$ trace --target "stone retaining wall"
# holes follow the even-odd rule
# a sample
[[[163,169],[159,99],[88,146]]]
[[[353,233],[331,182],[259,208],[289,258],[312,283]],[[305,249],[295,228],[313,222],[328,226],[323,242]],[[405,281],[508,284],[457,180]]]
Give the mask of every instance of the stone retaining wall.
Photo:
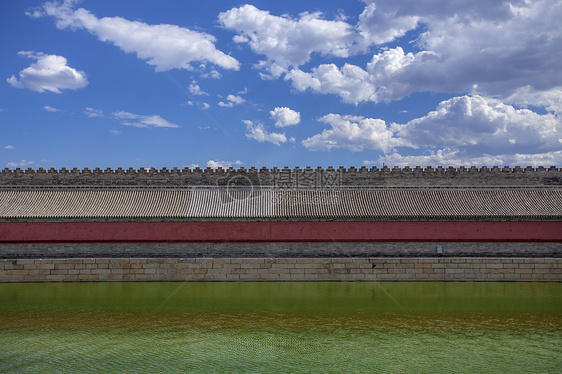
[[[432,258],[419,258],[83,258],[61,259],[28,259],[0,260],[0,282],[116,281],[533,281],[562,282],[562,258],[490,258],[468,257],[450,258],[446,257]]]

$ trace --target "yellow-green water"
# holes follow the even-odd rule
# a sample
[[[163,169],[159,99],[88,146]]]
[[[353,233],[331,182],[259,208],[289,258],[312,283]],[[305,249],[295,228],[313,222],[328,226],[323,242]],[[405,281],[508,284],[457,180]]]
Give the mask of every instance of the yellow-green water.
[[[499,372],[522,373],[562,373],[562,284],[554,283],[186,283],[52,283],[48,284],[0,284],[0,373],[143,372],[265,372],[347,373],[351,372],[442,373],[479,373]]]

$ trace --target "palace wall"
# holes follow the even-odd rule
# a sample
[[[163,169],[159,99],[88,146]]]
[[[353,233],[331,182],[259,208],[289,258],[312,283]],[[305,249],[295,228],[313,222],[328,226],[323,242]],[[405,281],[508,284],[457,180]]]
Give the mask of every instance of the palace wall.
[[[441,167],[369,168],[309,168],[257,169],[253,167],[249,169],[242,168],[216,169],[185,168],[161,169],[99,169],[48,169],[5,169],[0,172],[0,185],[55,186],[110,186],[114,185],[129,186],[260,186],[283,188],[328,188],[344,186],[387,186],[400,187],[447,186],[452,187],[475,186],[562,186],[562,169],[554,167],[547,168],[540,166],[536,168],[528,167],[495,167],[445,168]]]

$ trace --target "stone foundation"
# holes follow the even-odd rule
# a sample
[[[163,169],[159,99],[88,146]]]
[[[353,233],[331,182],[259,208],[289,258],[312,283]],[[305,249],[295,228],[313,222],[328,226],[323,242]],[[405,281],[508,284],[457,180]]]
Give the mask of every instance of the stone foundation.
[[[371,258],[77,258],[55,259],[0,259],[0,282],[54,282],[77,281],[528,281],[535,282],[539,281],[558,282],[562,281],[562,258],[510,258],[490,257],[386,258]]]

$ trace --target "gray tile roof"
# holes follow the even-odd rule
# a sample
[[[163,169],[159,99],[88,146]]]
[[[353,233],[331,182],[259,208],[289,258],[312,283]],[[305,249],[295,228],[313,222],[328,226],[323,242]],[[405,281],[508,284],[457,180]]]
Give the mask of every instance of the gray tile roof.
[[[205,188],[81,187],[9,188],[0,188],[0,219],[78,219],[198,219],[202,218],[229,219],[245,218],[252,219],[268,218],[277,219],[478,219],[486,218],[501,219],[562,219],[562,188],[542,188],[538,187],[506,188],[346,188],[326,190],[288,190],[268,189],[256,190]]]

